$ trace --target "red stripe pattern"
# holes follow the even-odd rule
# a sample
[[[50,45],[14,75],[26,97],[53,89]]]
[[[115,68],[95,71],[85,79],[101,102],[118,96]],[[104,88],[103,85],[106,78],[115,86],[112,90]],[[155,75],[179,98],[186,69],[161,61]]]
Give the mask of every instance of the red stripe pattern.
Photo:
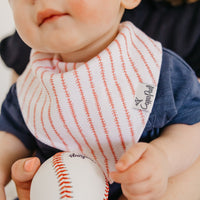
[[[17,80],[17,91],[19,102],[25,122],[35,137],[45,144],[52,146],[64,151],[78,152],[88,156],[96,161],[103,170],[107,177],[110,171],[114,170],[115,164],[122,154],[132,145],[139,140],[151,112],[147,112],[133,108],[134,99],[138,84],[143,83],[157,86],[160,72],[162,57],[162,49],[161,44],[151,39],[129,22],[125,22],[120,25],[118,37],[104,50],[97,56],[85,63],[65,63],[59,60],[56,55],[42,53],[32,50],[29,64],[23,75]]]

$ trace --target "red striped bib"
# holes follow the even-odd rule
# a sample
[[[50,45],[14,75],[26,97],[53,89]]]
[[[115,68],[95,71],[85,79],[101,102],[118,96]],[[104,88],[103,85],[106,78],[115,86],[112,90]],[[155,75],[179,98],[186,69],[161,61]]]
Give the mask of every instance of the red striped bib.
[[[32,133],[37,139],[46,144],[64,151],[70,151],[84,154],[95,160],[100,166],[108,177],[109,172],[114,170],[114,165],[123,153],[132,145],[139,140],[150,114],[154,100],[160,72],[162,56],[162,49],[161,44],[152,40],[138,29],[131,22],[125,22],[120,25],[118,37],[104,50],[97,56],[85,63],[67,63],[60,61],[56,55],[42,53],[32,50],[30,61],[24,73],[20,77],[17,82],[17,91],[19,102],[24,119],[28,127]]]

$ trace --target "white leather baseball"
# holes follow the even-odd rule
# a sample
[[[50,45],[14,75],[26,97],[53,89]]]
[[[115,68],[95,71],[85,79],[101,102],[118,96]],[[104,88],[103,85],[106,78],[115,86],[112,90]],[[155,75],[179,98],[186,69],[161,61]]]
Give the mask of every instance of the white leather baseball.
[[[68,199],[77,200],[104,200],[108,199],[108,195],[109,187],[105,177],[103,173],[94,161],[87,157],[80,154],[63,152],[61,152],[56,154],[45,162],[39,169],[33,179],[31,187],[30,196],[30,200],[70,200]]]

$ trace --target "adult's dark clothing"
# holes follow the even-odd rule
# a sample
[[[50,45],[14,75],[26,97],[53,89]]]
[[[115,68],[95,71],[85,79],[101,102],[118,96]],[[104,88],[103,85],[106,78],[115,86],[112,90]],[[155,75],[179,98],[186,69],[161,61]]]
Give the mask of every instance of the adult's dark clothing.
[[[131,10],[127,10],[124,15],[123,20],[131,20],[136,26],[142,30],[151,37],[161,42],[163,46],[172,50],[180,55],[193,69],[198,77],[200,77],[200,14],[200,1],[193,3],[189,4],[185,4],[178,6],[174,7],[169,4],[165,2],[155,2],[151,0],[143,0],[141,4],[135,9]]]

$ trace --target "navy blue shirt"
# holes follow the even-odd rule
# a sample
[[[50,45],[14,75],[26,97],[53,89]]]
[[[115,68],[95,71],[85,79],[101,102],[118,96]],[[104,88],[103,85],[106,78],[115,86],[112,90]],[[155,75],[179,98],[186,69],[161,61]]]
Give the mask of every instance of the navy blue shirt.
[[[180,123],[192,125],[200,121],[200,85],[193,70],[179,57],[175,54],[167,49],[163,49],[163,56],[160,77],[156,97],[152,111],[143,133],[139,141],[148,142],[160,136],[162,129],[168,125]],[[15,83],[11,88],[2,106],[0,118],[0,130],[8,132],[13,134],[20,139],[29,150],[36,151],[36,155],[40,158],[42,162],[54,154],[60,150],[58,150],[46,145],[37,140],[31,133],[24,122],[17,99],[16,88]],[[110,199],[117,199],[117,197],[121,192],[118,184],[114,184],[111,188],[110,193]]]

